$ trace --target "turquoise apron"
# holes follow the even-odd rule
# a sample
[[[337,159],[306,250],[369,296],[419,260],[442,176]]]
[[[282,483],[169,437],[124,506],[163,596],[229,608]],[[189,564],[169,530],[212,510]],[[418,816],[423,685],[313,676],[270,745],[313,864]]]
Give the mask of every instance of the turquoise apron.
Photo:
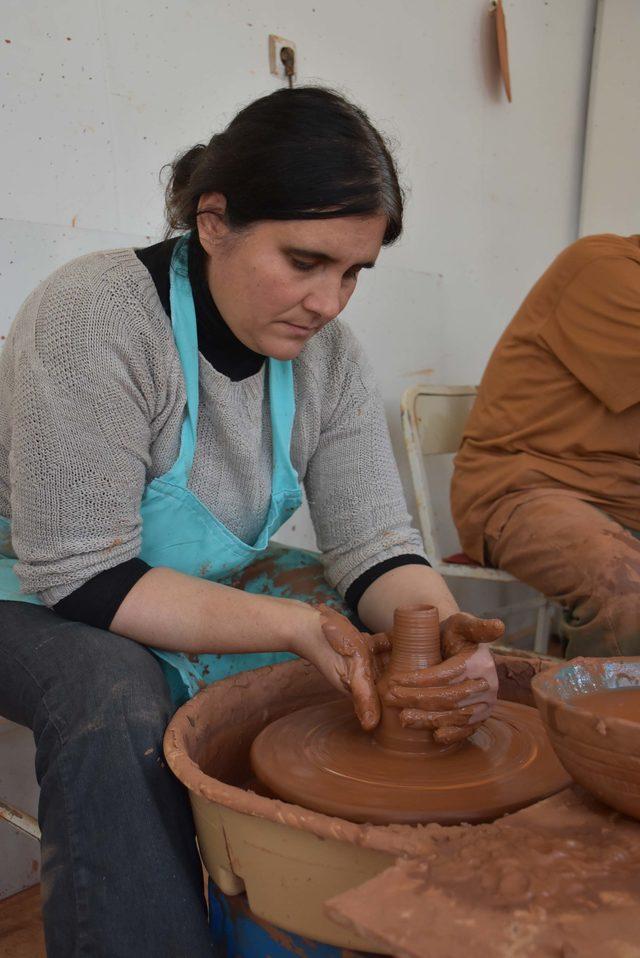
[[[295,395],[291,362],[269,359],[267,371],[272,433],[272,491],[265,523],[255,542],[250,546],[225,527],[188,488],[196,443],[199,400],[199,360],[195,308],[188,276],[188,235],[176,243],[170,267],[170,296],[173,333],[183,369],[187,399],[178,458],[169,472],[151,481],[146,488],[141,502],[142,542],[140,557],[150,565],[168,567],[186,574],[217,581],[241,570],[259,558],[267,548],[270,538],[301,504],[301,492],[297,474],[290,460],[291,437],[295,412]],[[289,653],[198,654],[193,655],[154,649],[154,653],[161,659],[175,702],[180,703],[206,685],[232,674],[292,658]],[[36,595],[23,594],[13,568],[17,559],[12,551],[10,522],[0,516],[0,599],[42,604]]]

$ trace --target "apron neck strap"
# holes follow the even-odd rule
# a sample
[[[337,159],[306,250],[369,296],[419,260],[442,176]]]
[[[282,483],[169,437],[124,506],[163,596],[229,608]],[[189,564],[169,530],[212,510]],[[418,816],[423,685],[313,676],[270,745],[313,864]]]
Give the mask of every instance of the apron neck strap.
[[[182,426],[179,459],[187,477],[190,473],[195,450],[199,400],[199,364],[196,317],[193,296],[189,279],[188,260],[188,250],[191,234],[189,233],[180,238],[176,244],[172,256],[170,268],[170,300],[172,328],[183,371],[186,392],[187,410]]]

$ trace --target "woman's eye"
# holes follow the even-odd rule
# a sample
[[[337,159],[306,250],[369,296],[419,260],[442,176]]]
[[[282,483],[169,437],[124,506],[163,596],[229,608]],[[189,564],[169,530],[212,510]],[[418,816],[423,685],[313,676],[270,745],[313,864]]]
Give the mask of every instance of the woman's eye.
[[[295,269],[302,271],[308,271],[314,268],[315,264],[292,258],[291,262]]]

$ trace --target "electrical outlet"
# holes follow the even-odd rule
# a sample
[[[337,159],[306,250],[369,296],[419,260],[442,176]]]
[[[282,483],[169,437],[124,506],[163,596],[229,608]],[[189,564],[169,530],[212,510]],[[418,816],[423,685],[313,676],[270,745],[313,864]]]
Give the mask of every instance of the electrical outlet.
[[[282,37],[273,34],[269,36],[269,59],[270,73],[282,79],[287,79],[287,74],[285,70],[285,65],[281,58],[281,52],[283,48],[289,48],[293,51],[294,57],[294,62],[293,76],[297,75],[297,55],[295,43]]]

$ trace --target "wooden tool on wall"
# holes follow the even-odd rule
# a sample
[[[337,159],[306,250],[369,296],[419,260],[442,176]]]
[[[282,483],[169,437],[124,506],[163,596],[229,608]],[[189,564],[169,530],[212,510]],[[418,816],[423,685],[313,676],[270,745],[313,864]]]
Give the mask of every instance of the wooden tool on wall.
[[[512,101],[511,85],[509,65],[507,37],[506,22],[502,0],[495,0],[492,4],[492,12],[495,17],[496,34],[498,55],[501,75],[508,100]]]

